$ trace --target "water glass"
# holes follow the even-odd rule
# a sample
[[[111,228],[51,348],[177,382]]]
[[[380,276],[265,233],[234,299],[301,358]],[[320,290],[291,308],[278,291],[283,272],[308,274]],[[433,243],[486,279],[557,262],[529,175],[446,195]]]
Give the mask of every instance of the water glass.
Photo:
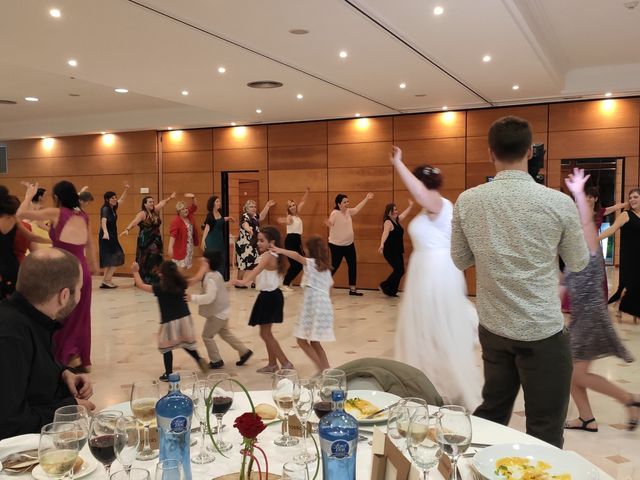
[[[172,459],[168,459],[157,462],[159,463],[156,465],[155,476],[155,480],[184,480],[184,472],[182,464],[179,460]]]
[[[458,480],[457,473],[457,463],[459,456],[467,450],[471,442],[472,434],[472,429],[470,415],[469,411],[465,407],[454,405],[446,405],[440,408],[436,416],[436,432],[437,440],[445,454],[447,454],[451,460],[454,480]]]
[[[279,446],[294,446],[298,444],[299,440],[289,435],[288,420],[290,414],[294,407],[294,402],[293,398],[294,392],[294,385],[298,380],[298,376],[296,370],[290,369],[282,369],[277,371],[274,375],[272,387],[272,393],[274,402],[283,413],[284,417],[284,434],[276,439],[274,443]]]
[[[424,399],[413,397],[405,397],[399,401],[395,406],[390,409],[387,424],[387,433],[392,442],[403,452],[407,447],[406,437],[409,424],[411,420],[415,415],[420,414],[429,415],[427,403]]]
[[[104,466],[107,476],[109,476],[111,465],[116,458],[115,447],[115,432],[117,419],[123,416],[122,412],[113,410],[107,410],[99,413],[94,416],[90,426],[88,444],[89,442],[89,448],[93,456]]]
[[[195,456],[191,458],[191,462],[198,464],[204,464],[212,462],[215,458],[214,455],[205,448],[205,436],[207,432],[207,421],[209,402],[209,398],[211,391],[211,382],[208,380],[200,380],[194,384],[192,392],[192,397],[194,405],[194,413],[200,424],[201,437],[200,452]]]
[[[130,399],[131,409],[135,417],[144,427],[144,443],[143,450],[135,457],[139,460],[150,460],[158,457],[159,452],[151,449],[149,439],[149,428],[150,424],[155,418],[155,405],[159,398],[159,390],[158,381],[137,381],[133,383]]]
[[[314,385],[312,381],[308,379],[299,379],[294,385],[293,397],[294,401],[294,407],[296,415],[302,426],[303,440],[303,449],[301,453],[292,459],[300,463],[307,463],[314,462],[317,458],[316,452],[307,450],[307,435],[308,421],[314,406]]]
[[[140,433],[138,429],[138,423],[136,418],[132,416],[124,416],[116,419],[114,449],[118,460],[126,472],[130,471],[139,449],[140,441]]]
[[[429,471],[438,465],[442,452],[433,432],[435,425],[435,420],[423,411],[418,413],[410,420],[406,434],[407,448],[409,454],[412,460],[420,470],[422,470],[424,480],[428,478]]]
[[[79,450],[81,451],[86,444],[89,432],[89,427],[91,419],[88,411],[83,405],[69,405],[55,409],[53,422],[76,422],[80,431],[82,432],[79,436]]]
[[[310,479],[308,467],[306,463],[300,463],[293,461],[295,462],[288,462],[283,465],[282,480],[306,480]]]
[[[43,426],[41,430],[38,449],[39,464],[47,477],[54,479],[61,479],[71,472],[77,459],[79,450],[78,425],[74,422],[55,422]]]
[[[128,470],[124,470],[113,473],[110,477],[110,480],[150,480],[150,475],[148,470],[141,468],[131,468]]]
[[[222,439],[222,431],[223,427],[222,422],[224,416],[231,407],[233,403],[234,393],[234,385],[229,374],[225,373],[215,373],[208,375],[207,380],[211,383],[213,391],[211,402],[211,411],[215,414],[217,421],[217,435],[216,444],[219,451],[224,452],[228,451],[234,447],[230,442],[224,442]]]
[[[348,390],[347,385],[347,378],[346,374],[343,370],[330,368],[322,371],[321,378],[322,380],[327,379],[335,379],[337,382],[338,388],[344,391],[344,398],[347,399]],[[331,393],[329,391],[327,400],[331,401]]]

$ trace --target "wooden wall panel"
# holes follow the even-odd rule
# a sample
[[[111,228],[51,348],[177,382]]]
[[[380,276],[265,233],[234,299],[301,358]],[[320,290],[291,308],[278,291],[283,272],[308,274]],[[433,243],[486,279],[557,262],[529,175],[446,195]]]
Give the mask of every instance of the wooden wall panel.
[[[211,129],[199,129],[195,130],[175,130],[161,133],[163,155],[169,152],[183,152],[204,151],[211,150],[213,141]]]
[[[427,164],[434,165],[465,163],[465,137],[457,137],[459,138],[436,139],[401,141],[397,141],[396,145],[402,149],[403,153],[403,160],[406,165],[414,166]]]
[[[212,150],[203,150],[201,151],[163,152],[162,160],[163,162],[163,171],[166,173],[193,172],[211,172],[213,168],[213,159]]]
[[[636,98],[629,99],[609,99],[584,102],[553,104],[549,105],[549,130],[553,132],[572,130],[589,130],[640,126],[640,99]]]
[[[587,158],[618,156],[638,156],[640,130],[637,128],[616,128],[612,129],[583,130],[560,132],[549,132],[548,157],[554,159]]]
[[[337,144],[328,146],[328,168],[334,168],[364,166],[386,166],[390,165],[389,158],[392,146],[392,142],[375,142],[373,143]]]
[[[268,125],[268,147],[297,146],[327,145],[327,122],[323,121],[321,122],[312,122],[272,125]]]
[[[240,127],[217,128],[213,129],[213,148],[216,150],[223,149],[246,148],[262,148],[267,147],[267,126],[238,126]]]
[[[308,146],[286,147],[269,148],[268,153],[268,168],[271,170],[311,169],[326,168],[327,164],[327,145],[320,145],[318,146]]]
[[[333,169],[329,170],[328,187],[330,190],[343,192],[358,191],[377,191],[392,190],[393,186],[393,168],[389,166],[387,167],[372,167],[350,168]]]
[[[390,117],[379,117],[375,118],[362,118],[330,121],[328,124],[328,144],[354,143],[371,142],[387,142],[392,141],[393,135],[393,119]]]
[[[300,171],[294,170],[277,170],[269,171],[269,192],[299,192],[302,185],[307,186],[313,191],[322,191],[327,189],[327,180],[326,169],[305,169],[302,177]]]
[[[465,137],[465,128],[466,112],[460,112],[448,111],[445,112],[421,114],[398,116],[394,117],[394,137],[395,141],[402,140],[428,139],[435,138]]]
[[[214,150],[213,155],[214,171],[231,171],[254,170],[267,170],[267,164],[268,152],[266,148],[253,148],[249,149]]]
[[[472,137],[482,137],[486,138],[490,127],[493,122],[498,119],[505,116],[517,116],[526,119],[531,125],[534,133],[542,133],[548,130],[548,105],[536,105],[534,106],[528,106],[508,107],[488,109],[473,110],[467,111],[467,136]]]

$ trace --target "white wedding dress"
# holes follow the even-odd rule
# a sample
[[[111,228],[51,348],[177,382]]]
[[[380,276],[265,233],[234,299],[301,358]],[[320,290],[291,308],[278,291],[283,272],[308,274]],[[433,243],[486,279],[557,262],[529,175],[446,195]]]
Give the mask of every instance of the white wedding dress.
[[[410,258],[398,317],[395,344],[395,358],[424,372],[448,403],[462,405],[473,411],[481,402],[482,383],[480,369],[476,366],[475,351],[477,340],[478,317],[475,308],[466,295],[466,286],[463,273],[455,267],[450,254],[451,224],[453,208],[451,202],[443,198],[442,211],[433,221],[423,209],[410,223],[408,229],[413,245],[413,251]]]

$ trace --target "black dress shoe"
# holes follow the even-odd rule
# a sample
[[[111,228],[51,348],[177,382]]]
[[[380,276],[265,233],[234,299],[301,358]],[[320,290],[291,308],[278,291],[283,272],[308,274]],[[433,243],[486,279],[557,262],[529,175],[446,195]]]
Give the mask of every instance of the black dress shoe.
[[[360,292],[356,290],[350,290],[349,293],[349,295],[354,296],[363,296],[363,293]]]
[[[164,374],[162,374],[159,378],[160,381],[164,382],[168,382],[168,376],[165,372]]]
[[[219,369],[223,367],[224,365],[224,361],[222,360],[215,362],[209,362],[209,368],[212,369]]]
[[[111,285],[103,283],[102,282],[99,288],[104,289],[113,289],[118,288],[117,285]]]
[[[244,365],[253,354],[253,352],[252,350],[248,350],[247,352],[240,356],[240,359],[236,363],[237,366],[241,366]]]

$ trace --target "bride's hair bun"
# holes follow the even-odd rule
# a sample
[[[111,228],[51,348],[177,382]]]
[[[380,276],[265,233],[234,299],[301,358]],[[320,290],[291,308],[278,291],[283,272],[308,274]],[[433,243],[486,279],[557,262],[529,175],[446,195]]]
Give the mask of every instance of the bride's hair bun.
[[[441,171],[439,168],[428,165],[417,166],[413,171],[414,176],[420,180],[424,184],[427,189],[433,190],[437,190],[441,188],[442,182],[442,176]]]

